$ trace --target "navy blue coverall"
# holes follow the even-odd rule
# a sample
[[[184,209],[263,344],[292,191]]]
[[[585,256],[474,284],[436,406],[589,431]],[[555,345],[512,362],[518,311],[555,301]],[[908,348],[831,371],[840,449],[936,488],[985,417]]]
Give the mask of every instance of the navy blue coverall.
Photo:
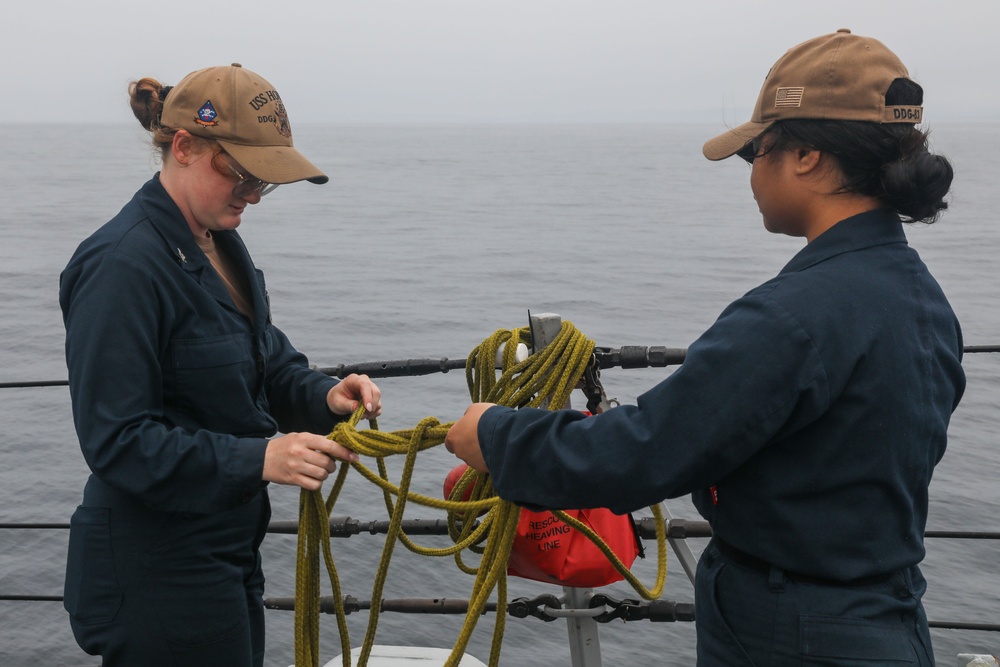
[[[271,515],[262,471],[267,439],[278,431],[328,433],[340,418],[328,410],[325,396],[337,381],[309,368],[306,360],[272,324],[265,282],[236,231],[214,232],[216,245],[247,278],[253,306],[253,322],[236,308],[221,278],[199,248],[181,213],[155,176],[141,188],[120,213],[81,244],[60,278],[60,302],[67,332],[66,351],[75,424],[85,459],[92,472],[72,521],[64,597],[74,633],[83,650],[104,656],[104,665],[261,665],[263,661],[263,579],[258,548]]]
[[[920,573],[931,473],[945,451],[948,424],[965,388],[960,327],[944,294],[906,239],[897,215],[881,209],[842,220],[805,247],[775,277],[734,302],[689,349],[682,367],[629,405],[589,419],[574,411],[488,409],[479,422],[478,435],[497,495],[520,504],[543,508],[608,507],[623,513],[689,493],[715,534],[699,564],[696,598],[699,665],[783,665],[934,664],[920,598],[925,585]]]

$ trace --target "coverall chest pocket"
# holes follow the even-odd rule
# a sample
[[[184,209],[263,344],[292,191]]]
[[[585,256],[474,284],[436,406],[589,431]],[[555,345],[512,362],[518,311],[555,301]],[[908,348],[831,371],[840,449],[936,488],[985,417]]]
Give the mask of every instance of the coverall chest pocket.
[[[177,396],[176,401],[202,426],[211,430],[216,423],[231,425],[233,416],[239,424],[239,413],[254,405],[256,378],[252,339],[249,334],[231,334],[219,336],[193,339],[182,339],[174,342],[172,347]]]

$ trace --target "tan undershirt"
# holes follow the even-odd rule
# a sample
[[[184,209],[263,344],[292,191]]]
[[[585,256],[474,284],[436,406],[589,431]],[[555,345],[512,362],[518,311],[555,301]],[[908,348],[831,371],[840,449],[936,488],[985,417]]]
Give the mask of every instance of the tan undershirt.
[[[229,257],[218,251],[213,237],[209,232],[207,236],[195,236],[196,242],[208,258],[221,278],[237,308],[251,320],[253,316],[252,302],[248,299],[249,291],[245,276],[237,270]]]

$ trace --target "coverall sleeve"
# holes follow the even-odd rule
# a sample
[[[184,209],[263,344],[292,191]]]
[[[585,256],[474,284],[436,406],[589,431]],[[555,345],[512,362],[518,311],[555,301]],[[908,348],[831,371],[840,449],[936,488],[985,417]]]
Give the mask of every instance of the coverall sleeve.
[[[308,431],[325,435],[331,431],[336,423],[345,419],[350,415],[336,415],[327,408],[326,396],[330,389],[338,383],[337,379],[329,377],[309,367],[307,357],[295,349],[283,332],[276,327],[269,326],[270,347],[265,380],[270,412],[277,422],[282,432]]]
[[[711,485],[738,467],[783,429],[794,429],[819,417],[829,403],[826,372],[809,336],[789,312],[766,296],[747,296],[731,305],[699,340],[691,345],[681,368],[638,398],[636,406],[622,406],[593,417],[565,410],[490,408],[479,421],[478,436],[498,496],[519,504],[547,508],[607,507],[622,514]]]

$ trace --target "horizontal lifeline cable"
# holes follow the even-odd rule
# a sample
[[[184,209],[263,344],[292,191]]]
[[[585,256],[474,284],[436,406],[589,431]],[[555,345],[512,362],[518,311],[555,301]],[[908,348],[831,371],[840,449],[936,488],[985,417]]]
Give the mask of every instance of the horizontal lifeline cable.
[[[388,533],[390,520],[363,520],[342,516],[329,518],[330,538],[345,538],[365,533],[375,535]],[[666,537],[681,539],[711,538],[711,529],[706,521],[673,518],[665,522]],[[401,530],[408,535],[449,535],[449,522],[445,519],[402,519]],[[1000,531],[939,530],[925,530],[924,538],[991,540],[1000,540]],[[0,523],[0,530],[48,530],[67,530],[71,527],[69,523],[37,522]],[[266,532],[270,534],[283,534],[294,535],[298,533],[299,523],[293,520],[271,520]],[[656,537],[655,520],[651,517],[636,518],[636,530],[643,539],[652,539]]]
[[[400,599],[382,599],[380,606],[381,612],[447,615],[466,615],[470,600],[457,598],[398,598]],[[649,620],[653,622],[672,621],[693,621],[693,605],[665,600],[654,600],[642,605],[648,609],[644,614],[630,614],[627,620]],[[518,598],[507,604],[507,614],[516,618],[534,616],[543,620],[554,620],[556,614],[550,613],[551,606],[535,612],[530,611],[533,600]],[[930,628],[1000,632],[1000,624],[988,623],[930,620],[928,624]],[[338,605],[348,614],[372,609],[371,600],[359,600],[347,594]],[[295,607],[295,597],[264,598],[264,607],[271,610],[293,611]],[[63,595],[0,595],[0,601],[63,601]],[[321,613],[332,614],[338,606],[331,596],[322,596],[319,601]],[[482,613],[496,613],[498,608],[497,602],[487,602]],[[535,599],[553,596],[543,595]],[[596,620],[603,622],[599,615]]]
[[[382,599],[379,608],[384,612],[411,614],[467,615],[470,600],[457,598],[400,598],[396,599]],[[650,610],[644,614],[631,614],[626,620],[649,620],[655,622],[695,621],[694,604],[659,599],[640,603],[632,603],[634,607],[643,606]],[[533,599],[517,598],[507,605],[507,614],[516,618],[534,616],[543,620],[551,620],[568,614],[558,614],[559,607],[544,606],[540,611],[531,611],[540,605],[539,600],[553,600],[553,604],[558,604],[558,598],[550,594],[542,594]],[[1000,632],[1000,624],[971,622],[929,620],[930,628]],[[347,594],[339,605],[348,614],[372,609],[372,600],[359,600]],[[290,597],[265,598],[264,604],[266,609],[288,611],[294,610],[295,599]],[[331,596],[322,596],[319,602],[323,613],[332,614],[338,605]],[[496,613],[499,605],[494,602],[487,602],[482,613]],[[601,595],[611,607],[617,607],[623,602]],[[599,596],[593,596],[592,601],[597,600]],[[598,616],[599,622],[606,622]],[[563,610],[570,613],[575,610]]]
[[[353,373],[367,375],[371,377],[403,377],[427,375],[465,368],[467,359],[436,358],[422,358],[342,364],[332,367],[320,367],[316,369],[326,375],[342,379]],[[601,369],[617,367],[625,369],[669,366],[682,364],[686,354],[686,348],[670,348],[662,346],[623,346],[619,348],[595,347],[594,354]],[[68,386],[68,381],[64,380],[46,381],[22,381],[0,382],[0,389]],[[965,354],[1000,352],[1000,345],[973,345],[962,348]]]
[[[658,599],[641,602],[633,599],[619,599],[603,594],[592,595],[588,608],[563,607],[564,599],[550,593],[544,593],[533,598],[524,597],[516,598],[504,607],[496,602],[488,602],[481,613],[505,613],[516,618],[526,618],[531,615],[547,622],[558,618],[581,617],[592,618],[598,622],[605,623],[615,619],[662,622],[695,621],[694,603]],[[463,615],[468,613],[470,600],[459,598],[401,598],[397,599],[381,599],[378,609],[383,612],[448,615]],[[324,613],[333,614],[341,607],[347,614],[373,609],[373,600],[360,600],[348,595],[337,601],[333,596],[320,597],[320,606]],[[293,611],[297,599],[288,597],[265,598],[265,609]]]
[[[342,379],[351,373],[365,374],[371,377],[407,377],[443,373],[466,367],[466,359],[424,358],[343,364],[332,367],[323,367],[316,369],[327,375]],[[662,346],[623,346],[619,348],[599,347],[594,347],[594,354],[600,369],[617,368],[628,369],[662,367],[682,364],[686,356],[687,348],[673,348]],[[966,354],[1000,352],[1000,345],[981,345],[977,346],[965,346],[962,351]]]

